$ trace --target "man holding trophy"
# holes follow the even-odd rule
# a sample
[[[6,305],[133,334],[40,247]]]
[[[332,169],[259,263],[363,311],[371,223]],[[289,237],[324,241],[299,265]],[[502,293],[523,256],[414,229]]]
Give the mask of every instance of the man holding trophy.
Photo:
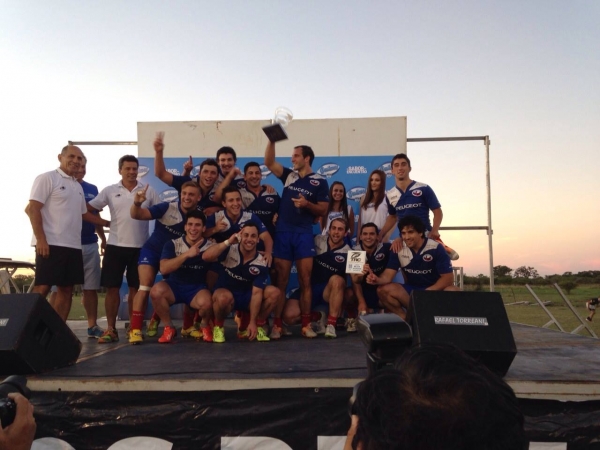
[[[302,322],[302,335],[308,338],[313,338],[317,336],[311,326],[311,312],[312,294],[310,281],[315,250],[312,228],[316,218],[323,216],[327,212],[329,188],[325,178],[313,172],[311,165],[314,159],[314,152],[309,146],[301,145],[294,148],[292,154],[293,170],[284,167],[275,160],[275,142],[288,138],[283,127],[290,123],[293,117],[290,111],[284,108],[278,108],[275,113],[273,124],[263,128],[269,140],[265,152],[264,163],[273,174],[283,182],[284,186],[276,226],[276,233],[273,251],[275,271],[277,275],[275,283],[284,298],[293,262],[296,263],[301,294],[300,307]],[[274,324],[271,331],[271,338],[276,339],[280,338],[282,325],[281,314],[284,302],[282,297],[275,311]]]

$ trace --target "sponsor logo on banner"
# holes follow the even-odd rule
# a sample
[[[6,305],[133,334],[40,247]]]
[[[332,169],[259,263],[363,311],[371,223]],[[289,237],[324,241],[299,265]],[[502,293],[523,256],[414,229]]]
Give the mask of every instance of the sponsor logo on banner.
[[[316,172],[318,174],[324,176],[328,178],[331,178],[331,176],[338,172],[340,167],[337,164],[333,163],[327,163],[320,167]]]
[[[270,176],[271,172],[266,165],[260,165],[260,168],[262,179],[265,179],[269,174]]]
[[[191,177],[197,176],[200,172],[200,165],[195,165],[197,166],[194,166],[190,174]]]
[[[149,173],[150,169],[148,166],[139,165],[138,170],[137,179],[139,179],[145,176]]]
[[[364,166],[348,166],[346,170],[346,174],[367,174],[368,172],[366,167]]]
[[[426,262],[431,262],[433,259],[432,255],[428,254],[426,254],[423,256],[423,260]]]
[[[382,165],[378,168],[378,169],[383,171],[389,179],[392,175],[391,163],[386,163]]]
[[[178,194],[177,190],[173,189],[167,189],[159,194],[159,197],[161,201],[168,202],[174,201],[178,199]]]
[[[167,172],[173,174],[171,175],[179,176],[181,175],[180,171],[177,169],[173,168],[169,168],[168,170],[167,168]]]
[[[366,192],[366,188],[361,186],[356,186],[347,191],[347,198],[355,201],[359,200],[361,196],[363,196]]]
[[[412,195],[416,197],[418,197],[422,196],[422,191],[418,189],[416,189],[412,191]]]

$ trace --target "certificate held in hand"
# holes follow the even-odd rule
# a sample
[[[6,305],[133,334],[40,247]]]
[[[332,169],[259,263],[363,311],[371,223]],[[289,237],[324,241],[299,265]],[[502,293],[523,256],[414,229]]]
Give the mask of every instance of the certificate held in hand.
[[[347,256],[346,274],[362,274],[363,272],[364,266],[366,262],[366,251],[361,251],[349,250]]]

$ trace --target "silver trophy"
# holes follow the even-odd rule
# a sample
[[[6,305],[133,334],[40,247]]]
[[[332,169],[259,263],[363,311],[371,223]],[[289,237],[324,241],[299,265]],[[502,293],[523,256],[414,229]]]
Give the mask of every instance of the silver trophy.
[[[280,107],[275,110],[274,118],[272,120],[272,124],[267,126],[263,127],[263,131],[271,142],[276,142],[288,139],[287,133],[285,131],[285,127],[287,127],[293,118],[293,114],[288,108]]]

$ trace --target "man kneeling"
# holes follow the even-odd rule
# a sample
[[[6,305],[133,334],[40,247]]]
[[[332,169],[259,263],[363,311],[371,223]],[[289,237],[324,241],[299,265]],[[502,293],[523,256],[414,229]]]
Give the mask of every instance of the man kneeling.
[[[215,244],[202,237],[205,227],[206,217],[202,212],[194,210],[187,213],[184,229],[186,233],[184,237],[168,241],[164,245],[160,261],[160,272],[164,275],[169,275],[168,279],[162,281],[153,286],[150,292],[153,306],[155,311],[165,325],[162,336],[158,339],[159,343],[171,343],[177,334],[170,317],[170,306],[176,303],[184,303],[197,310],[202,319],[201,326],[204,341],[212,341],[210,322],[212,318],[212,304],[211,295],[206,283],[206,273],[212,265],[203,260],[203,253]],[[137,345],[143,341],[141,329],[132,329],[129,342]]]
[[[367,284],[378,285],[377,293],[381,303],[388,310],[398,315],[404,320],[410,299],[410,293],[414,290],[432,290],[459,291],[457,287],[453,286],[453,274],[450,258],[440,243],[425,237],[425,225],[417,216],[406,216],[399,221],[398,225],[403,241],[403,246],[400,252],[391,254],[386,269],[380,276],[370,273],[367,277]],[[404,284],[391,283],[400,268],[403,270]]]
[[[273,286],[267,286],[268,271],[267,260],[256,250],[259,239],[258,227],[253,221],[248,221],[243,225],[239,234],[235,234],[221,243],[216,244],[202,255],[205,261],[220,261],[222,266],[213,295],[213,307],[215,319],[215,325],[213,331],[213,342],[221,343],[225,342],[224,321],[227,315],[234,309],[241,312],[249,312],[249,324],[242,323],[238,331],[238,338],[251,340],[266,341],[270,340],[264,328],[267,318],[276,305],[280,293],[279,289]]]

